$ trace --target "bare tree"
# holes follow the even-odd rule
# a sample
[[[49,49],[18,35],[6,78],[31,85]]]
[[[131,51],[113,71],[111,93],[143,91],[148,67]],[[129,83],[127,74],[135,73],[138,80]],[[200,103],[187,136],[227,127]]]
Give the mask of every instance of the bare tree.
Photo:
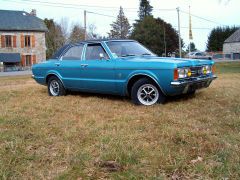
[[[87,33],[88,39],[98,39],[99,37],[99,36],[96,31],[97,27],[96,28],[95,24],[91,24],[88,26],[88,30]]]
[[[72,28],[69,38],[69,41],[73,43],[75,43],[81,41],[85,39],[85,31],[83,27],[79,24],[74,24],[73,23]]]
[[[60,28],[61,26],[61,30],[64,36],[65,38],[66,36],[66,40],[68,38],[69,34],[69,19],[67,17],[63,17],[63,19],[62,17],[59,23]]]

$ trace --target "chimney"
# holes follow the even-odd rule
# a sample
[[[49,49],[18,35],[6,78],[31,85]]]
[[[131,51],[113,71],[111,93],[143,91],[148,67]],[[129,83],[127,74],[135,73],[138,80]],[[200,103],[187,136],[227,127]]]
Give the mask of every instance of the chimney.
[[[32,12],[31,10],[30,15],[35,16],[36,16],[36,9],[32,9]]]

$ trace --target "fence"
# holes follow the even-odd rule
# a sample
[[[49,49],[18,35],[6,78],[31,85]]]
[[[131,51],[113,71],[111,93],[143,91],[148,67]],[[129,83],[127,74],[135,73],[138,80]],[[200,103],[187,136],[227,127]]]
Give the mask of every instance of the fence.
[[[208,54],[212,56],[212,59],[220,60],[224,59],[225,60],[236,60],[240,59],[240,53],[235,53],[225,54],[222,52],[209,52]]]
[[[14,65],[10,66],[12,65],[2,65],[4,66],[0,66],[0,72],[7,72],[20,71],[31,70],[31,66],[21,67],[23,66]]]

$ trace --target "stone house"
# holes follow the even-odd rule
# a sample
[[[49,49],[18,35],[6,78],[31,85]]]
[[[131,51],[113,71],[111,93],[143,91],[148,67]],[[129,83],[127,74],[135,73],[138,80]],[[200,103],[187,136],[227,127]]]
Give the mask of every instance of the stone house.
[[[223,47],[223,53],[226,55],[224,56],[229,56],[229,58],[234,59],[240,59],[240,29],[238,30],[231,35],[230,37],[225,40]]]
[[[4,71],[9,71],[30,69],[33,64],[46,60],[46,54],[45,35],[47,28],[42,20],[36,17],[36,9],[29,13],[22,11],[0,10],[0,64]]]

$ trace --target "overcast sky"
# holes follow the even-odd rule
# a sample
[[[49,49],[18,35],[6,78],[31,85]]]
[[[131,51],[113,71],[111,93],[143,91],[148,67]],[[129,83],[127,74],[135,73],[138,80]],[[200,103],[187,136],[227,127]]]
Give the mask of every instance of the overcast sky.
[[[154,9],[153,14],[155,18],[159,17],[165,20],[166,22],[171,23],[174,28],[177,28],[177,16],[176,7],[187,13],[190,5],[192,14],[207,20],[204,20],[196,17],[192,17],[193,36],[193,40],[199,50],[205,50],[206,46],[207,38],[212,28],[221,25],[233,25],[240,26],[240,15],[239,11],[240,7],[240,0],[149,0]],[[68,19],[70,23],[77,22],[83,25],[83,10],[85,10],[97,13],[113,16],[117,16],[119,10],[119,6],[123,6],[125,15],[129,18],[129,22],[132,23],[138,18],[138,14],[139,0],[70,0],[66,1],[48,0],[0,0],[0,9],[13,10],[24,10],[30,13],[31,9],[37,9],[37,16],[43,19],[46,18],[52,18],[58,22],[64,17]],[[87,13],[87,24],[93,24],[97,27],[96,32],[102,35],[106,35],[109,32],[111,23],[116,20],[116,18]],[[189,21],[188,14],[182,12],[180,13],[181,25],[181,35],[186,45],[189,43],[188,36],[188,31]],[[69,5],[63,5],[65,4],[71,4]],[[44,2],[46,3],[39,3]],[[101,8],[106,7],[108,8]]]

